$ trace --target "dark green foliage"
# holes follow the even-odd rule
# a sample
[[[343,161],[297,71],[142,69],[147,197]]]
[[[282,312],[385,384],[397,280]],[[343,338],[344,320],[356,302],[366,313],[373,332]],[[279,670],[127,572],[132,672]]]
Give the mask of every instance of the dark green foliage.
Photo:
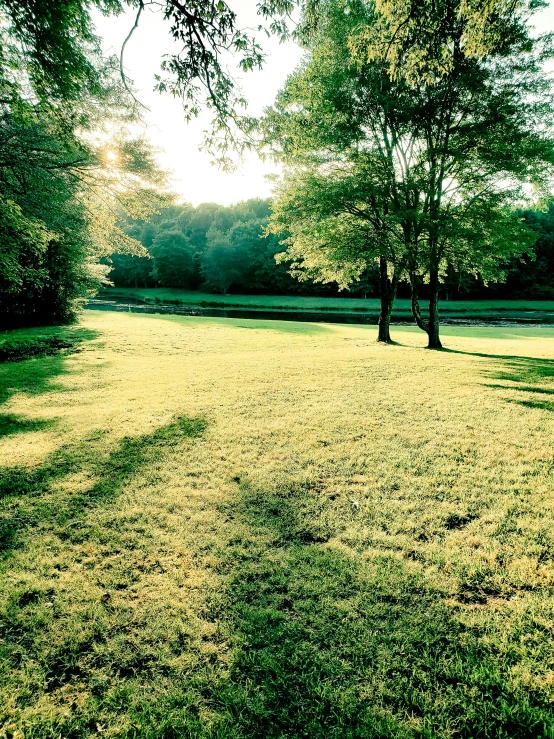
[[[11,47],[3,49],[3,61],[23,50],[25,67],[36,93],[49,104],[55,101],[66,103],[80,97],[83,89],[98,89],[100,85],[98,69],[91,61],[89,50],[95,47],[97,41],[89,12],[93,6],[105,11],[118,11],[123,7],[119,0],[96,0],[81,2],[73,0],[58,0],[46,3],[39,0],[1,0],[0,11],[7,21],[6,31],[12,41]]]
[[[504,297],[516,298],[523,297],[530,299],[550,299],[554,297],[554,202],[548,202],[545,207],[532,210],[527,210],[520,213],[528,227],[534,231],[537,237],[533,250],[534,254],[513,260],[507,264],[507,275],[505,284],[493,286],[495,294]]]
[[[285,249],[274,236],[260,238],[270,212],[270,200],[252,200],[235,206],[226,207],[215,204],[202,204],[194,208],[189,205],[165,208],[149,222],[131,221],[125,225],[126,232],[143,244],[154,258],[117,254],[111,255],[109,279],[118,287],[185,287],[191,289],[208,287],[216,292],[223,291],[226,277],[231,292],[271,294],[337,294],[337,288],[331,285],[320,285],[308,279],[300,283],[289,274],[290,262],[276,263],[274,256]],[[537,240],[529,255],[514,258],[500,265],[506,276],[504,284],[493,281],[484,283],[482,277],[470,272],[448,264],[441,282],[441,297],[448,299],[464,298],[543,299],[554,297],[554,204],[548,204],[515,213],[536,236]],[[378,293],[379,275],[378,263],[370,262],[357,280],[352,282],[349,294],[375,297]],[[409,285],[405,282],[399,285],[400,296],[409,296]],[[421,285],[422,297],[428,298],[428,285]],[[159,257],[155,255],[154,240],[159,248]],[[228,268],[223,270],[226,261]]]
[[[86,267],[88,240],[86,210],[76,198],[79,183],[75,171],[92,164],[92,156],[65,127],[60,127],[54,118],[32,108],[22,115],[11,105],[0,105],[0,181],[2,191],[0,197],[0,312],[3,326],[30,323],[65,323],[73,318],[77,300],[94,284]]]
[[[51,236],[42,222],[25,218],[20,207],[12,200],[0,201],[0,242],[2,246],[0,253],[0,312],[4,314],[10,304],[35,298],[42,290],[48,276],[45,262],[46,254]]]
[[[190,288],[196,284],[197,268],[194,259],[195,255],[192,245],[187,237],[181,231],[163,231],[153,240],[150,252],[154,259],[152,275],[156,283],[164,286],[171,287]]]
[[[145,257],[140,257],[128,255],[113,254],[109,260],[111,268],[109,275],[112,282],[116,285],[123,287],[154,287],[155,283],[152,274],[153,264],[152,259]]]
[[[61,324],[72,322],[81,303],[102,283],[105,271],[98,262],[106,253],[104,239],[121,251],[132,253],[139,246],[113,228],[117,212],[140,211],[140,198],[157,200],[154,191],[163,189],[162,177],[155,166],[149,146],[141,139],[131,140],[124,127],[134,116],[113,60],[102,59],[89,12],[94,8],[116,13],[124,7],[118,0],[61,0],[52,4],[33,0],[0,0],[0,313],[2,326]],[[96,143],[85,133],[102,130],[108,120],[118,121],[118,134],[112,142]],[[146,188],[144,173],[158,171]],[[110,148],[118,150],[114,159],[107,156]]]
[[[276,263],[275,256],[284,249],[276,236],[265,232],[270,212],[270,200],[254,199],[228,207],[207,203],[194,208],[189,205],[166,207],[148,221],[128,221],[124,227],[127,233],[141,242],[151,255],[151,259],[112,254],[109,278],[117,287],[144,287],[153,286],[195,289],[200,287],[223,293],[229,290],[236,292],[278,294],[316,293],[336,294],[336,287],[316,286],[310,282],[301,285],[288,273],[289,263]],[[365,281],[359,285],[358,290],[364,293],[371,293],[376,284],[374,276],[367,272]]]
[[[449,266],[442,280],[441,294],[445,297],[452,299],[466,298],[548,300],[554,298],[554,203],[549,201],[545,203],[538,203],[534,209],[519,210],[516,214],[534,234],[536,240],[529,253],[507,260],[501,265],[506,278],[502,282],[490,281],[484,282],[482,276],[469,273],[455,269],[453,265]]]

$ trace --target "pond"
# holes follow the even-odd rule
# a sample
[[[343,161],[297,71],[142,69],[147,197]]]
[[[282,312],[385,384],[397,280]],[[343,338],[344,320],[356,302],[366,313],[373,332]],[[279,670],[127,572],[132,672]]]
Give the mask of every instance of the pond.
[[[189,316],[216,317],[243,319],[295,321],[315,323],[331,323],[377,325],[379,316],[377,312],[271,310],[240,308],[218,308],[157,303],[148,304],[130,300],[125,301],[92,299],[84,307],[88,309],[153,314],[169,314]],[[459,315],[448,313],[446,306],[441,316],[441,325],[491,326],[554,325],[554,313],[545,311],[504,311]],[[397,325],[414,325],[413,319],[405,313],[392,317],[391,323]]]

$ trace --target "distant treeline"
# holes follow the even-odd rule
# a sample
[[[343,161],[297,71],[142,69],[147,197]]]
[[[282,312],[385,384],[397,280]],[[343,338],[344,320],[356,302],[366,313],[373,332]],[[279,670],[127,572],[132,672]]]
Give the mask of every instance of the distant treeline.
[[[452,297],[465,296],[476,298],[487,298],[496,297],[506,299],[554,299],[554,201],[536,209],[521,211],[520,214],[526,223],[538,235],[531,254],[510,260],[506,265],[506,272],[504,281],[485,286],[482,281],[462,275],[453,275],[453,279],[445,281],[445,286],[451,290]]]
[[[263,235],[272,209],[269,200],[253,199],[227,207],[212,203],[204,203],[195,208],[188,204],[164,208],[147,222],[129,220],[123,227],[128,234],[142,243],[150,254],[151,258],[115,254],[111,256],[112,268],[108,278],[118,287],[168,287],[224,293],[231,291],[238,293],[268,294],[337,295],[337,285],[325,285],[299,281],[288,274],[288,264],[275,262],[275,254],[285,250],[275,235]],[[378,288],[377,271],[351,287],[355,294],[373,294]]]
[[[167,287],[225,293],[340,295],[336,284],[315,284],[309,281],[300,282],[288,274],[288,263],[276,263],[275,254],[284,250],[275,234],[263,235],[271,212],[270,200],[255,199],[227,207],[211,203],[202,204],[195,208],[189,204],[164,208],[147,222],[128,220],[124,227],[128,235],[140,241],[150,254],[150,258],[116,254],[111,257],[112,268],[108,278],[118,287]],[[442,298],[457,298],[554,299],[554,203],[542,209],[522,211],[521,216],[538,234],[533,255],[513,259],[505,265],[505,281],[486,285],[475,277],[449,269],[442,282]],[[367,271],[358,283],[351,286],[350,295],[375,297],[379,292],[377,264],[374,270]],[[399,295],[409,297],[408,284],[400,286]]]

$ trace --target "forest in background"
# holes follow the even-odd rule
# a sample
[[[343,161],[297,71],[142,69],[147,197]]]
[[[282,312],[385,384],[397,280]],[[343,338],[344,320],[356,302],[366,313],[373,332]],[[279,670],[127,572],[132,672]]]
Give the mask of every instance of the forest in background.
[[[161,287],[205,290],[224,294],[228,292],[266,294],[337,295],[337,286],[332,284],[316,284],[309,280],[300,281],[289,274],[289,264],[276,262],[275,255],[285,250],[277,236],[265,233],[271,212],[271,202],[266,199],[252,199],[229,207],[207,202],[195,207],[188,204],[163,208],[147,221],[128,219],[122,227],[128,235],[140,242],[149,253],[148,257],[113,254],[110,260],[112,267],[108,277],[116,287]],[[372,294],[377,287],[377,268],[368,270],[352,288],[354,294]]]
[[[112,267],[107,277],[117,287],[161,287],[208,291],[216,293],[242,293],[282,295],[379,296],[379,274],[377,262],[366,270],[359,280],[352,284],[349,291],[339,291],[337,283],[321,284],[313,282],[307,274],[302,282],[288,273],[289,263],[275,261],[275,255],[283,251],[284,247],[277,236],[265,232],[271,212],[271,200],[253,199],[227,207],[213,203],[203,203],[196,207],[186,204],[164,208],[147,220],[127,219],[121,227],[128,235],[142,244],[149,256],[114,254],[105,262]],[[520,214],[526,224],[536,233],[537,239],[530,254],[507,260],[505,267],[505,280],[486,284],[471,274],[457,272],[450,266],[442,282],[442,297],[446,299],[467,298],[554,299],[554,202]],[[399,294],[409,296],[409,285],[405,283],[400,285]]]

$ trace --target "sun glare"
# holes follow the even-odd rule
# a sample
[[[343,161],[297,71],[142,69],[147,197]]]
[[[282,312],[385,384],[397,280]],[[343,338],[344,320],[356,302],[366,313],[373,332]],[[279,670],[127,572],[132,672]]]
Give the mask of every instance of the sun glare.
[[[118,156],[117,152],[111,149],[109,149],[105,152],[104,157],[107,164],[113,164],[117,161],[118,157]]]

